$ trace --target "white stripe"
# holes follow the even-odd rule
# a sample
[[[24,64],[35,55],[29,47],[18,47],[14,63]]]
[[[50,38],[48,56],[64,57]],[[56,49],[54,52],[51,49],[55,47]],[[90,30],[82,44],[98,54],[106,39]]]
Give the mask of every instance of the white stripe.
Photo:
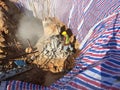
[[[90,29],[88,33],[84,39],[81,43],[79,49],[82,49],[83,47],[83,46],[89,38],[98,24],[107,19],[115,15],[116,13],[113,14],[103,19],[97,23]]]
[[[89,76],[91,76],[99,80],[101,80],[101,75],[98,74],[89,70],[87,70],[84,72],[83,73]]]
[[[79,89],[78,88],[70,84],[65,85],[68,86],[74,89],[75,90]],[[77,84],[78,86],[80,85],[74,82],[71,82]],[[80,88],[80,90],[81,90],[81,89]]]
[[[6,84],[7,82],[6,81],[2,81],[0,85],[0,90],[6,90]]]
[[[74,11],[74,5],[73,3],[69,16],[69,21],[67,26],[69,27],[70,25],[71,20],[73,11]]]
[[[85,86],[82,84],[77,82],[71,81],[71,82],[81,86],[89,90],[90,88]],[[67,86],[69,86],[73,88],[75,88],[75,90],[76,90],[79,88],[74,86],[73,86],[68,83]],[[79,90],[83,90],[81,89],[79,89]],[[81,81],[83,81],[82,79]],[[79,77],[79,79],[80,79],[80,78]]]
[[[95,67],[94,70],[98,71],[111,76],[116,76],[120,74],[115,74],[109,73],[105,71],[102,70],[103,67],[101,65],[101,70]],[[103,81],[107,81],[107,80],[105,79],[110,78],[112,77],[106,77],[101,75]],[[116,79],[113,78],[115,81]],[[108,82],[112,82],[110,81],[108,81]]]
[[[116,79],[109,77],[105,77],[98,74],[89,70],[87,70],[83,73],[91,77],[95,77],[94,78],[99,80],[102,81],[106,81],[110,83],[116,82],[115,81]],[[97,68],[96,70],[98,70]]]
[[[84,22],[84,19],[82,19],[81,22],[78,27],[77,30],[80,31],[80,29],[82,26]]]
[[[94,79],[86,76],[82,74],[80,75],[83,76],[83,77],[88,79],[92,81],[95,81],[97,83],[101,84],[101,83],[106,85],[106,83],[102,83],[101,81],[94,80]],[[93,84],[92,84],[93,86],[95,85]],[[101,88],[100,85],[99,88]],[[91,82],[90,81],[90,83],[91,83]],[[107,85],[108,85],[108,84],[107,83]]]
[[[92,83],[84,80],[83,78],[76,77],[76,79],[77,79],[89,85],[91,85],[92,87],[95,87],[95,88],[100,88]],[[78,83],[78,84],[83,85],[85,87],[87,86],[81,83]],[[90,87],[86,87],[89,88],[88,90],[92,90],[92,88]],[[76,83],[77,83],[77,82]]]
[[[84,13],[88,10],[91,5],[93,1],[94,0],[91,0],[87,6],[84,11]]]

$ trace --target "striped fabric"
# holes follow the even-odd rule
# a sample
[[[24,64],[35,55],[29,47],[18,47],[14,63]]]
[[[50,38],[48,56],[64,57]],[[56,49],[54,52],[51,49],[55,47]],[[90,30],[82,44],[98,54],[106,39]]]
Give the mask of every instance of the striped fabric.
[[[7,85],[7,90],[43,90],[41,89],[50,90],[55,90],[59,89],[68,90],[75,90],[79,89],[86,90],[102,90],[100,89],[109,90],[107,89],[114,90],[119,90],[120,88],[120,81],[117,81],[117,80],[120,76],[120,13],[115,14],[115,13],[108,18],[98,24],[100,26],[96,26],[95,29],[96,32],[92,34],[90,38],[87,42],[87,46],[86,44],[80,55],[76,60],[76,65],[73,69],[72,71],[71,71],[66,75],[55,83],[49,87],[43,87],[38,85],[34,85],[34,84],[17,81],[9,81]]]
[[[72,28],[73,32],[76,36],[78,40],[82,43],[81,52],[78,58],[76,58],[76,64],[74,68],[67,74],[49,87],[44,87],[37,85],[25,82],[17,81],[5,81],[4,84],[5,90],[120,90],[120,81],[118,81],[120,78],[120,11],[120,0],[68,0],[53,0],[54,3],[58,1],[60,2],[58,3],[65,2],[63,6],[56,4],[59,5],[54,8],[56,12],[55,12],[58,18],[59,18],[71,28]],[[19,0],[19,7],[21,7],[22,6],[31,10],[30,2],[40,2],[40,0]],[[63,13],[59,15],[59,11],[56,10],[60,10],[64,9],[64,6],[68,11],[65,13]],[[37,7],[36,12],[41,11]],[[2,90],[3,87],[0,87],[0,90]],[[65,18],[66,16],[66,19],[62,19]],[[38,7],[40,7],[39,4]],[[83,41],[81,40],[84,39]]]
[[[26,9],[33,12],[33,15],[37,17],[38,18],[42,18],[47,16],[51,16],[51,17],[55,16],[57,17],[72,29],[73,32],[76,36],[79,41],[82,42],[82,41],[85,37],[90,29],[97,23],[108,16],[114,13],[115,12],[119,12],[120,8],[120,0],[68,0],[70,1],[66,0],[18,0],[17,4],[16,2],[17,8],[18,6],[21,10],[21,6],[23,11],[23,9],[27,10]],[[47,9],[49,6],[49,15],[47,11]],[[48,1],[50,2],[47,2]]]
[[[59,80],[55,86],[55,87],[59,88],[63,86],[63,88],[70,89],[89,89],[97,90],[100,89],[110,89],[115,90],[120,88],[120,80],[118,83],[116,79],[120,77],[120,41],[119,43],[120,37],[120,13],[117,14],[114,14],[110,16],[110,17],[99,23],[99,26],[96,26],[95,29],[96,32],[92,34],[90,39],[89,39],[87,44],[82,51],[80,55],[77,59],[75,68],[71,71],[65,76]]]

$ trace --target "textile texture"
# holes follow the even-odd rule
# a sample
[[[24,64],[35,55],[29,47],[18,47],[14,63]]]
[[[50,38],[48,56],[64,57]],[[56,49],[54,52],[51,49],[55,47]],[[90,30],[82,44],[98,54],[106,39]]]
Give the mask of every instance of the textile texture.
[[[5,84],[5,89],[10,90],[63,90],[114,90],[120,90],[120,81],[118,81],[118,78],[120,78],[120,0],[49,0],[50,2],[50,14],[46,14],[44,15],[54,16],[58,17],[61,21],[63,21],[66,25],[72,29],[72,31],[81,44],[80,48],[81,50],[80,56],[76,58],[75,63],[76,63],[74,68],[67,74],[62,78],[60,79],[55,83],[54,83],[49,87],[45,87],[25,82],[17,81],[6,81]],[[39,3],[43,0],[17,0],[19,1],[15,3],[21,10],[25,11],[26,9],[32,12],[33,12],[34,16],[40,18],[42,18],[42,14],[41,16],[40,13],[42,9],[41,3]]]

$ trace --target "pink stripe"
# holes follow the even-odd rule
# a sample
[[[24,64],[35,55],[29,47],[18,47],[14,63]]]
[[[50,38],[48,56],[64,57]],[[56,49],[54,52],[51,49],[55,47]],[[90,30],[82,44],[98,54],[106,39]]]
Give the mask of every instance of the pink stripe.
[[[117,67],[111,66],[110,64],[104,63],[110,67],[115,68]],[[120,65],[119,64],[119,66],[120,66]],[[118,68],[119,68],[119,67],[118,66]]]
[[[56,81],[58,82],[56,82],[54,83],[60,86],[63,86],[64,84],[64,83],[60,81]],[[56,87],[55,86],[55,88],[56,88]]]
[[[83,62],[84,60],[87,64],[87,62],[92,64],[92,63],[96,62],[88,59],[89,58],[83,58]]]
[[[119,33],[120,31],[119,30],[115,30],[113,31],[112,29],[111,31],[107,31],[104,33],[105,35],[108,34],[108,35],[114,32],[115,33]],[[110,37],[111,37],[111,36],[110,35]]]
[[[87,88],[79,84],[78,86],[78,84],[74,82],[71,82],[68,84],[72,86],[70,87],[76,87],[74,88],[85,90],[89,90]]]
[[[84,66],[80,63],[79,63],[76,65],[81,67]]]
[[[16,90],[19,90],[19,81],[16,81]]]
[[[102,6],[104,2],[105,1],[99,0],[102,1],[98,3],[97,6],[98,7]]]
[[[97,87],[101,87],[107,89],[111,88],[101,83],[94,80],[91,80],[82,75],[77,75],[78,78],[82,79],[82,80],[87,82],[95,86],[96,85]]]
[[[11,90],[12,82],[11,80],[7,86],[7,90]]]
[[[120,58],[118,57],[110,57],[116,61],[120,62]],[[112,56],[114,56],[113,54]]]
[[[109,61],[107,61],[105,62],[111,66],[118,68],[120,68],[120,66],[113,63]]]
[[[110,90],[120,90],[120,88],[118,88],[113,86],[112,85]]]
[[[107,21],[105,25],[107,28],[111,28],[109,27],[113,26],[113,21]],[[117,20],[117,21],[114,25],[114,26],[118,26],[118,28],[120,24],[118,22],[120,21],[118,17]]]
[[[110,24],[112,25],[107,26],[105,27],[109,29],[113,28],[113,26],[111,26],[114,24]],[[115,27],[119,27],[120,25],[119,24],[115,24],[114,23]],[[120,30],[117,28],[115,29],[113,30]]]
[[[90,43],[81,51],[84,52],[95,43],[95,42]],[[100,36],[98,35],[95,37],[94,38],[97,38],[97,36]],[[106,31],[102,32],[103,33]],[[97,42],[97,41],[96,41]]]
[[[102,71],[106,72],[110,74],[120,74],[120,73],[117,73],[113,71],[110,71],[110,68],[109,70],[100,66],[97,66],[96,68]]]
[[[100,67],[102,68],[95,67],[95,69],[101,72],[102,71],[104,73],[106,73],[113,76],[115,74],[113,73],[114,74],[107,72],[109,71],[104,69],[106,68]],[[117,72],[115,75],[119,75]]]
[[[116,14],[113,15],[104,21],[107,23],[108,21],[112,21],[116,18]]]
[[[105,42],[103,39],[99,39],[98,42],[102,43],[106,42],[104,43],[109,42],[109,40],[105,40]],[[115,42],[120,43],[120,40],[110,40],[110,42]]]
[[[92,49],[95,49],[97,51],[101,51],[99,50],[106,51],[110,49],[114,49],[114,50],[118,49],[119,50],[118,48],[112,46],[108,46],[104,47],[105,48],[93,46]],[[98,54],[102,54],[102,53],[96,53]],[[105,55],[107,53],[103,53]],[[91,54],[89,55],[93,55],[95,54]],[[100,55],[98,55],[98,56],[99,56]],[[103,55],[101,55],[101,56],[102,56]]]
[[[26,90],[26,82],[24,82],[23,87],[24,90]]]
[[[34,89],[32,87],[33,84],[29,83],[31,84],[28,86],[30,86],[30,90]]]
[[[93,57],[98,57],[96,58],[100,57],[101,58],[105,56],[105,53],[101,54],[103,53],[96,53],[88,52],[86,53],[88,57],[89,55]],[[99,48],[97,47],[98,50],[101,49],[103,50],[105,48]],[[97,50],[96,49],[96,51],[97,51]]]
[[[38,85],[36,85],[36,90],[38,90]]]
[[[88,48],[89,47],[93,45],[95,43],[91,43],[87,45],[82,51],[82,53],[86,51]],[[95,36],[94,38],[96,38]],[[97,41],[96,40],[96,42],[97,42]]]

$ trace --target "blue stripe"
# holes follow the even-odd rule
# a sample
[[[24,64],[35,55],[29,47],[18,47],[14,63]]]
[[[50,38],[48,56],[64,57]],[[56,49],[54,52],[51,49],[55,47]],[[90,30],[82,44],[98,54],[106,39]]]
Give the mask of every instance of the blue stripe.
[[[101,63],[101,66],[109,70],[110,68],[110,71],[115,71],[120,72],[120,68],[115,68],[114,66],[114,68],[107,65],[108,64],[103,63],[102,65]],[[102,68],[101,67],[101,69],[102,69]]]
[[[87,45],[88,44],[92,42],[95,42],[95,41],[101,38],[103,39],[107,39],[105,38],[110,39],[108,38],[110,35],[111,34],[107,35],[104,36],[104,35],[99,36],[88,41],[84,44],[84,49]],[[97,45],[103,45],[103,43],[99,43],[97,42],[94,44]]]
[[[29,90],[30,88],[29,87],[30,83],[27,83],[27,89]]]
[[[109,60],[111,62],[114,64],[117,64],[115,65],[120,66],[120,62],[116,61],[118,60],[112,58],[111,61]],[[117,62],[119,63],[116,63]]]
[[[107,29],[109,30],[115,30],[120,29],[120,27],[113,27],[111,28]]]
[[[16,87],[16,81],[13,81],[11,86],[12,88],[12,90],[16,90],[15,85]]]
[[[33,84],[33,90],[36,90],[36,86],[37,85]]]
[[[102,59],[103,57],[90,56],[88,55],[89,56],[85,55],[84,58],[87,58],[94,61],[98,61]]]
[[[41,90],[41,86],[39,84],[38,89],[39,90]],[[45,86],[44,89],[45,90],[47,90]]]
[[[93,69],[90,70],[90,71],[98,74],[105,77],[111,77],[111,75],[107,73],[100,71],[98,71],[93,68]]]
[[[116,56],[118,60],[116,60],[116,61],[120,60],[120,56],[119,56],[120,54],[120,53],[112,53],[111,57],[115,59],[116,59]],[[119,55],[113,55],[115,54],[119,54]],[[119,50],[119,52],[120,52],[120,51]]]
[[[59,89],[63,87],[59,84],[54,84],[56,83],[52,84],[52,86],[58,88]],[[66,84],[66,83],[65,82],[65,84]]]
[[[109,38],[110,34],[108,35],[109,34],[104,34],[100,36],[100,38],[104,38],[109,39],[108,36]]]
[[[93,46],[104,46],[106,48],[106,47],[112,47],[112,46],[117,48],[118,47],[119,48],[120,47],[120,44],[119,43],[117,43],[117,40],[114,41],[112,41],[112,38],[111,41],[107,42],[106,43],[105,42],[106,40],[103,40],[104,41],[103,44],[98,43]],[[105,43],[105,44],[104,43]]]
[[[94,32],[97,28],[97,32],[101,31],[101,29],[103,25],[104,24],[100,22],[94,29]]]
[[[109,61],[114,63],[115,64],[119,66],[120,64],[120,62],[113,59],[110,59]],[[111,56],[111,58],[112,58],[112,57]]]
[[[106,11],[108,14],[111,14],[112,12],[115,12],[115,10],[114,10],[115,6],[117,6],[117,5],[120,2],[112,3],[112,4],[110,8],[108,8],[108,10]],[[108,15],[105,13],[105,15]],[[113,8],[114,7],[114,8]],[[113,9],[112,8],[113,8]]]
[[[120,46],[116,44],[118,43],[115,43],[118,41],[111,42],[111,41],[106,45],[110,45],[107,47],[111,46],[116,47],[116,46]],[[115,40],[115,39],[114,38],[114,40]]]
[[[113,12],[115,12],[115,9],[117,13],[118,12],[120,11],[116,9],[119,9],[120,7],[120,5],[118,6],[115,8],[114,8]],[[119,1],[119,3],[120,3],[120,2]]]
[[[111,38],[111,40],[120,40],[120,37],[118,36],[114,36],[115,39]]]
[[[72,84],[71,86],[69,85],[68,85],[66,86],[65,86],[63,90],[75,90],[77,89],[73,88]]]
[[[20,90],[23,90],[23,87],[24,83],[22,82],[20,82]]]
[[[6,81],[5,90],[7,89],[7,85],[9,84],[9,81]]]
[[[110,86],[113,84],[105,81],[102,81],[102,79],[100,80],[96,78],[95,79],[92,75],[91,77],[89,73],[87,75],[84,71],[82,74],[87,77],[96,81],[99,81],[101,83],[106,84]],[[96,72],[96,74],[97,74],[97,73]]]
[[[96,87],[94,86],[96,85],[91,85],[87,82],[83,80],[83,81],[77,78],[76,77],[73,81],[79,84],[85,86],[83,87],[88,87],[94,90],[102,90]]]
[[[117,43],[117,39],[115,43],[115,41],[113,42],[109,42],[108,40],[107,44],[105,43],[100,43],[98,42],[94,45],[98,46],[102,46],[106,48],[107,47],[109,47],[114,46],[112,47],[120,46],[120,44]],[[116,39],[112,39],[110,40],[114,40]]]
[[[112,13],[113,11],[114,13],[118,6],[117,5],[119,2],[120,1],[116,2],[115,5],[113,2],[114,5],[111,6],[107,11],[107,12],[111,12],[109,11],[114,7],[114,10],[113,8]],[[116,5],[117,7],[115,8]]]
[[[90,50],[89,48],[89,52],[100,53],[104,53],[108,51],[107,49],[107,51],[103,49],[103,51],[99,51],[98,49],[98,51],[93,49],[92,47]]]
[[[116,49],[110,49],[111,52],[108,53],[115,54],[120,54],[120,50]]]
[[[116,44],[118,45],[110,45],[109,43],[106,45],[102,45],[102,47],[107,48],[113,49],[111,48],[116,47],[117,50],[117,46],[120,47],[120,45]],[[104,50],[104,49],[103,48],[103,50]]]
[[[48,86],[47,88],[45,85],[44,90],[50,90]],[[41,90],[42,87],[40,86],[39,85],[40,89]]]
[[[107,39],[105,38],[110,39],[107,37],[111,35],[110,34],[108,35],[104,35],[106,36],[101,35],[96,37],[92,39],[85,44],[88,44],[94,42],[97,40],[102,39],[100,38],[105,39]],[[98,43],[97,41],[95,44]],[[100,44],[102,44],[101,42]]]

